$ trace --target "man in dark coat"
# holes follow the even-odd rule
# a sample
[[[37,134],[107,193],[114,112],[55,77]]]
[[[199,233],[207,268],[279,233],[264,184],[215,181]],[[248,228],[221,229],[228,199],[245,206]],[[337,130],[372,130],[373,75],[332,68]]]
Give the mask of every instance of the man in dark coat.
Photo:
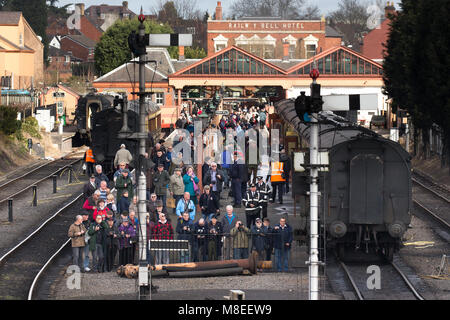
[[[261,200],[259,192],[256,189],[256,185],[252,183],[250,190],[246,194],[245,198],[243,200],[245,207],[246,220],[247,224],[247,228],[251,228],[251,227],[254,223],[256,220],[256,218],[259,218],[261,209]]]
[[[212,193],[211,192],[209,185],[204,186],[204,192],[200,197],[199,204],[202,211],[203,218],[206,219],[210,220],[212,216],[218,214],[220,206],[219,205],[219,201],[216,195]]]
[[[178,235],[177,239],[180,240],[188,240],[191,246],[192,244],[193,237],[192,235],[194,231],[194,225],[192,221],[188,212],[184,212],[182,216],[182,219],[178,219],[177,225],[176,227],[176,231]],[[185,251],[181,251],[180,254],[180,261],[181,263],[185,263],[190,262],[190,256],[189,252]]]
[[[96,178],[95,182],[96,182],[97,189],[101,187],[100,186],[101,181],[106,181],[108,185],[109,181],[109,178],[104,174],[102,170],[102,166],[100,165],[96,165],[95,170],[96,170],[95,174],[94,174]]]
[[[106,237],[105,242],[105,267],[107,272],[111,272],[113,267],[114,261],[118,250],[119,244],[118,238],[119,236],[118,226],[114,222],[114,218],[107,218],[107,226],[105,229],[105,233]]]
[[[252,251],[256,251],[258,254],[258,259],[260,260],[264,260],[265,258],[265,246],[266,230],[264,227],[260,218],[256,218],[255,224],[251,226],[252,242]]]
[[[290,253],[291,245],[292,247],[293,235],[292,228],[287,224],[285,218],[281,218],[279,224],[275,226],[273,230],[274,236],[273,238],[274,242],[275,254],[276,266],[276,270],[280,272],[283,271],[288,271],[288,265]]]
[[[287,155],[283,146],[281,146],[280,157],[280,162],[284,163],[283,164],[283,172],[286,180],[285,189],[286,193],[289,193],[289,181],[291,169],[291,161],[289,156]]]
[[[217,216],[213,215],[210,220],[208,224],[208,260],[213,261],[218,260],[221,255],[222,248],[222,244],[221,239],[223,234],[223,230],[222,225],[218,220],[217,222]]]
[[[205,219],[201,218],[200,217],[199,221],[194,224],[194,235],[193,258],[193,262],[207,261],[207,243],[208,227],[206,224]]]
[[[242,189],[241,191],[243,176],[244,178],[244,169],[243,164],[238,162],[238,155],[236,151],[234,154],[234,161],[231,167],[230,172],[231,172],[230,176],[231,178],[232,192],[234,200],[234,207],[238,207],[237,208],[241,207],[242,195]]]
[[[165,169],[163,163],[159,163],[157,171],[153,174],[153,183],[155,187],[154,192],[157,196],[159,200],[162,200],[164,209],[166,210],[166,202],[168,187],[169,182],[170,184],[170,177],[168,173]]]
[[[211,189],[211,191],[220,201],[220,194],[222,191],[222,185],[224,180],[224,176],[223,171],[217,168],[217,164],[216,162],[212,162],[210,166],[209,171],[208,169],[203,177],[203,184],[204,186],[209,185]]]
[[[95,191],[97,188],[97,186],[95,182],[96,179],[94,174],[92,174],[89,181],[83,187],[83,195],[85,200],[92,196]]]

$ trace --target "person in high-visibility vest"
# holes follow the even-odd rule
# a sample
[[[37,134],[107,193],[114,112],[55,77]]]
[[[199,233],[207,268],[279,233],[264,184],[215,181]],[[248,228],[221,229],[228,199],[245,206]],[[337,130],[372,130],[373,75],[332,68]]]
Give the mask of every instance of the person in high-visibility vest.
[[[271,202],[274,203],[275,201],[276,195],[276,191],[278,188],[278,199],[280,204],[284,203],[283,202],[283,198],[284,188],[286,182],[284,170],[284,163],[279,161],[275,162],[272,162],[271,165],[271,178],[270,176],[272,188],[272,197]]]
[[[95,160],[92,149],[90,148],[85,152],[84,159],[86,166],[86,172],[88,176],[92,176],[90,175],[94,173],[94,168]]]

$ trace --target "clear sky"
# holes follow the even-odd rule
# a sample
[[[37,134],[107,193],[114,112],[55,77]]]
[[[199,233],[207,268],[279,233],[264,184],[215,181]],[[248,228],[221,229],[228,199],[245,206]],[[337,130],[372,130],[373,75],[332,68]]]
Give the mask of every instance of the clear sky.
[[[129,8],[134,12],[138,14],[142,5],[145,14],[150,13],[152,8],[157,2],[156,0],[128,0],[129,4]],[[111,5],[121,5],[124,0],[81,0],[77,1],[71,0],[59,0],[58,5],[60,6],[72,3],[78,3],[83,2],[86,4],[86,8],[92,5],[108,4]],[[333,10],[337,9],[339,0],[308,0],[309,3],[316,4],[320,9],[322,14],[326,14]],[[210,14],[214,13],[217,2],[216,0],[197,0],[198,6],[200,10],[204,11],[208,10]],[[227,15],[227,10],[234,1],[235,0],[221,0],[223,9],[225,15]],[[395,7],[399,9],[400,0],[394,0]],[[366,0],[367,3],[372,4],[376,4],[375,0]]]

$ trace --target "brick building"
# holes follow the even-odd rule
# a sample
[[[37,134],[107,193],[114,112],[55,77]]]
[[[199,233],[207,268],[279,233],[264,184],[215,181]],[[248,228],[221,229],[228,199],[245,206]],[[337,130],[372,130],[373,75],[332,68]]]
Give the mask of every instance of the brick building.
[[[77,58],[83,62],[94,62],[94,54],[96,43],[95,41],[89,38],[84,35],[66,35],[61,38],[61,50],[71,53],[73,57]]]
[[[210,19],[207,23],[207,54],[211,55],[227,47],[236,46],[241,48],[259,57],[266,59],[279,59],[288,57],[291,59],[306,59],[310,58],[316,54],[333,47],[341,45],[342,36],[333,29],[327,25],[325,19],[317,20],[278,20],[274,18],[269,20],[265,18],[247,18],[240,20],[223,20],[221,3],[220,0],[217,4],[215,15],[215,20]]]
[[[364,36],[363,41],[362,50],[362,54],[371,59],[379,63],[382,63],[384,59],[384,45],[386,44],[390,30],[390,26],[389,25],[391,21],[388,16],[395,14],[396,10],[393,3],[389,4],[385,8],[385,16],[379,27],[372,30],[366,35]]]

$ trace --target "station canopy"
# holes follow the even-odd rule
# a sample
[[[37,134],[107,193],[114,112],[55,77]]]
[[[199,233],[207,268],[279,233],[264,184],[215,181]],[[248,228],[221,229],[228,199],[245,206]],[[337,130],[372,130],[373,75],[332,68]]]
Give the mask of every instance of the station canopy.
[[[234,46],[232,46],[223,50],[212,56],[204,59],[197,63],[179,71],[174,75],[231,75],[235,76],[264,75],[284,75],[286,71],[239,48]]]
[[[358,54],[358,53],[345,47],[336,47],[323,52],[304,62],[287,70],[289,75],[304,75],[308,76],[313,66],[314,60],[321,75],[332,75],[371,76],[376,76],[378,77],[382,75],[382,66],[375,62]]]

